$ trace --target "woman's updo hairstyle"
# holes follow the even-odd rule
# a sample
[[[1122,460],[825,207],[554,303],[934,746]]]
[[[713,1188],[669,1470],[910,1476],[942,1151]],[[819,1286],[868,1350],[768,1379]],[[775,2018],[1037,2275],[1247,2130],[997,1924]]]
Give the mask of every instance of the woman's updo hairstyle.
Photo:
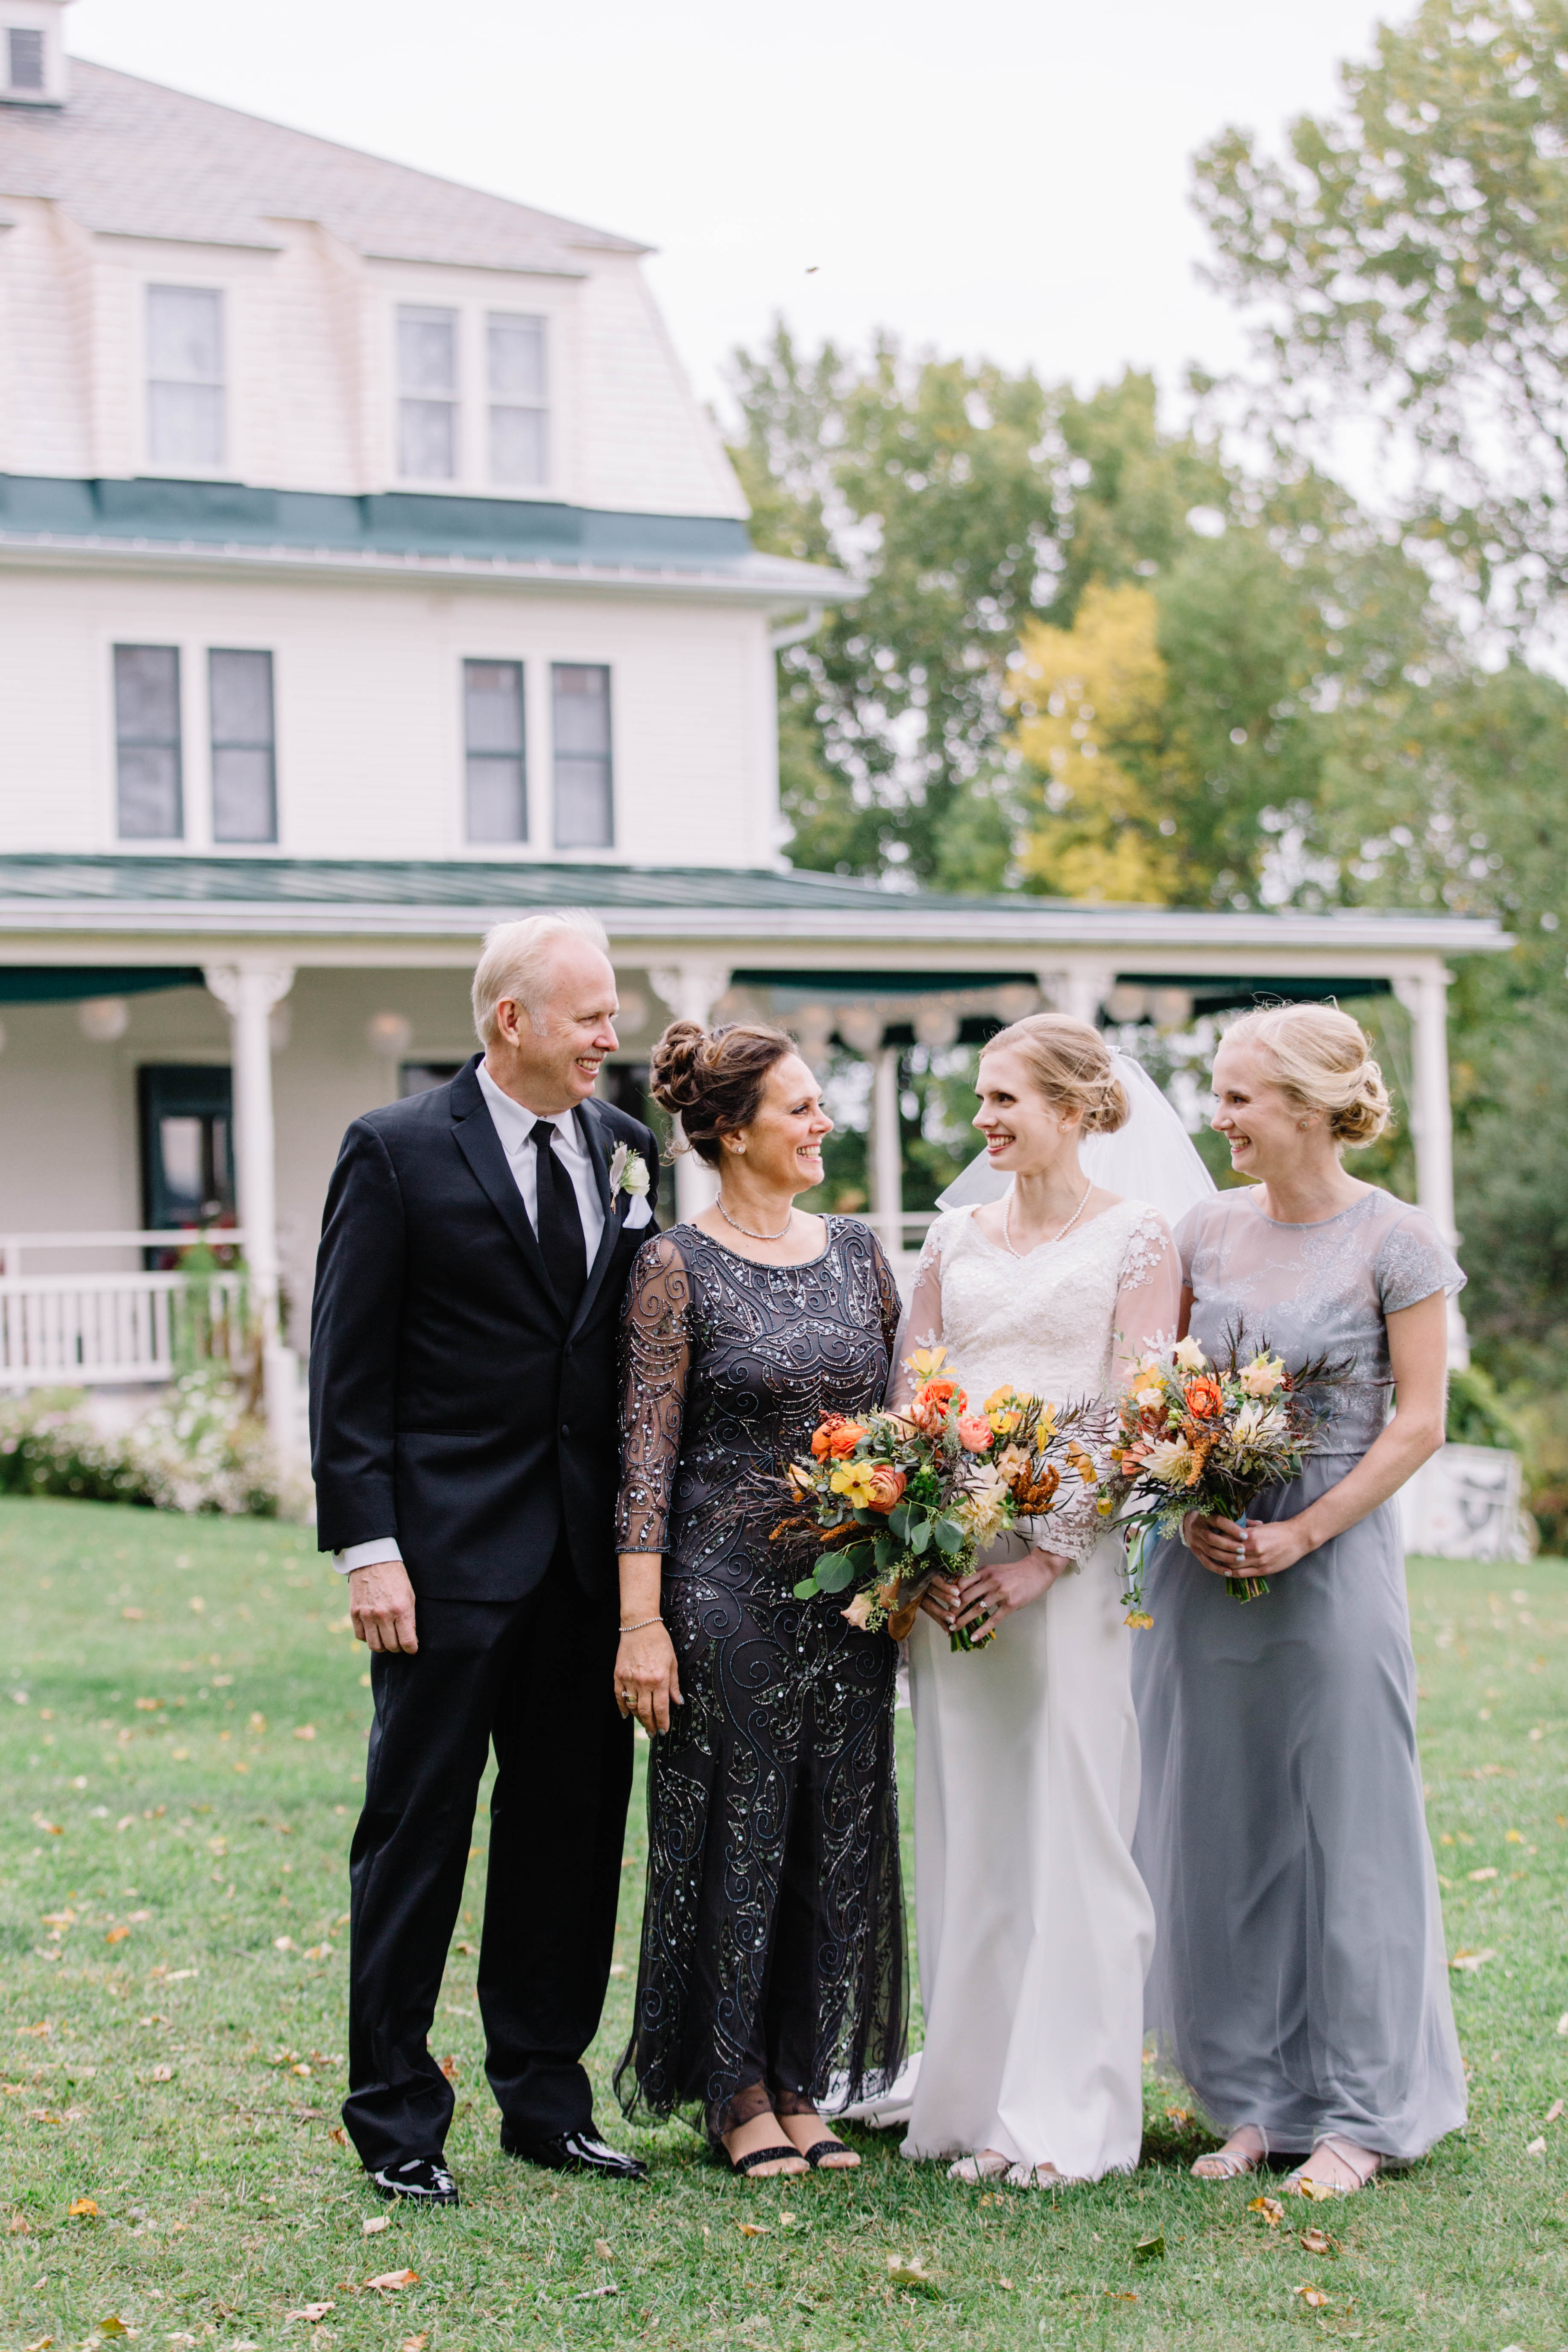
[[[1082,1134],[1110,1134],[1123,1127],[1131,1114],[1126,1090],[1115,1072],[1111,1053],[1099,1029],[1069,1015],[1047,1011],[1026,1017],[1001,1031],[982,1047],[982,1055],[1004,1047],[1019,1054],[1035,1087],[1051,1107],[1066,1113],[1080,1112]]]
[[[1351,1015],[1330,1004],[1297,1004],[1261,1009],[1243,1015],[1225,1031],[1225,1043],[1240,1042],[1258,1046],[1271,1066],[1273,1082],[1294,1107],[1323,1115],[1331,1138],[1341,1147],[1356,1148],[1374,1141],[1391,1123],[1390,1099],[1368,1035]]]
[[[732,1023],[707,1030],[691,1020],[678,1020],[668,1026],[652,1052],[649,1088],[659,1107],[679,1121],[685,1141],[707,1163],[717,1168],[722,1161],[722,1136],[749,1125],[758,1112],[768,1071],[798,1049],[795,1040],[781,1029],[763,1024]]]

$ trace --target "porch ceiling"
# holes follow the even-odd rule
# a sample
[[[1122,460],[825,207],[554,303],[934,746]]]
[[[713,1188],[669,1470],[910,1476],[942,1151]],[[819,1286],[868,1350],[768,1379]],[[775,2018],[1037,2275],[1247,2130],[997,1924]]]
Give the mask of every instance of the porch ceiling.
[[[1018,893],[987,898],[889,889],[845,877],[778,869],[470,860],[301,860],[273,856],[36,855],[0,856],[0,964],[168,963],[171,938],[197,941],[205,961],[225,942],[238,955],[281,954],[298,964],[459,964],[471,961],[475,940],[491,922],[565,905],[593,907],[623,956],[689,946],[756,973],[765,965],[790,973],[886,970],[1039,971],[1059,953],[1183,982],[1196,974],[1394,973],[1422,959],[1507,950],[1513,942],[1495,919],[1405,910],[1220,912],[1050,900]]]

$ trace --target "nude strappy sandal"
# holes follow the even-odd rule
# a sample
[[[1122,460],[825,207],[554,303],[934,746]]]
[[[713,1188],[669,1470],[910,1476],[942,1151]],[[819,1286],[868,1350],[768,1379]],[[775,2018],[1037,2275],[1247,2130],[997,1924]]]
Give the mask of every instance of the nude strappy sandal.
[[[1253,2157],[1224,2147],[1195,2158],[1190,2168],[1191,2176],[1211,2185],[1221,2185],[1256,2171],[1268,2155],[1268,2137],[1262,2126],[1255,2123],[1237,2126],[1237,2130],[1249,2129],[1256,2132],[1263,2144],[1258,2154]],[[1202,2171],[1199,2166],[1218,2166],[1219,2171]]]
[[[1288,2193],[1349,2196],[1364,2189],[1382,2168],[1382,2157],[1341,2135],[1327,2135],[1315,2143],[1307,2159],[1288,2175],[1282,2186]],[[1347,2188],[1339,2182],[1321,2180],[1311,2172],[1312,2162],[1321,2150],[1327,2150],[1354,2175],[1354,2188]]]
[[[970,2155],[949,2165],[947,2177],[951,2179],[967,2185],[977,2186],[985,2181],[1003,2178],[1010,2171],[1010,2160],[999,2154]]]

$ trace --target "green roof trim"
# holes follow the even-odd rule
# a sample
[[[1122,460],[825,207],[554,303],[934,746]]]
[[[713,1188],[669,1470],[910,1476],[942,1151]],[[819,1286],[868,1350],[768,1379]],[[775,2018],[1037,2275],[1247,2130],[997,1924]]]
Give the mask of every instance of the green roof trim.
[[[733,518],[614,512],[549,502],[402,493],[357,496],[291,491],[231,483],[150,478],[79,478],[0,475],[0,533],[113,541],[235,544],[349,552],[461,557],[596,566],[711,570],[737,564],[752,553],[747,524]]]
[[[103,997],[149,993],[181,988],[205,986],[201,967],[101,966],[0,965],[0,1003],[16,1004],[78,1002]]]

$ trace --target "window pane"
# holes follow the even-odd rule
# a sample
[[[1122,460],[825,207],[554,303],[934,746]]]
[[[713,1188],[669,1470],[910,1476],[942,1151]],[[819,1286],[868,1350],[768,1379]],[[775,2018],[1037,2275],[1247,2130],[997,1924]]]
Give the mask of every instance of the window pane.
[[[209,690],[213,745],[273,746],[272,664],[269,652],[215,650],[209,654]]]
[[[542,409],[491,406],[489,413],[490,478],[500,484],[542,485],[548,478],[548,413]]]
[[[197,1116],[175,1116],[160,1118],[158,1132],[163,1183],[170,1213],[177,1216],[183,1213],[194,1218],[204,1199],[204,1121]]]
[[[464,664],[465,689],[466,748],[468,752],[501,752],[521,754],[523,748],[521,666],[516,663],[490,664],[470,661]]]
[[[552,670],[554,735],[554,839],[557,848],[599,848],[614,846],[612,766],[610,752],[609,670],[604,666],[562,666]]]
[[[44,33],[39,29],[12,28],[8,35],[9,55],[9,83],[12,89],[42,91],[45,86]]]
[[[397,312],[397,359],[399,389],[405,394],[455,394],[457,388],[457,311],[447,309],[404,306]]]
[[[542,318],[515,314],[489,314],[487,324],[489,390],[493,398],[542,402],[545,397],[545,322]]]
[[[148,373],[151,379],[201,384],[221,384],[224,379],[222,297],[219,290],[152,285],[147,289]]]
[[[116,646],[113,651],[116,722],[118,831],[126,839],[178,839],[183,831],[178,650],[171,647]]]
[[[225,461],[225,398],[221,389],[175,383],[149,384],[149,456],[153,463],[163,465],[184,464],[206,468],[219,467]]]
[[[426,479],[451,479],[457,476],[456,406],[448,403],[405,399],[399,403],[399,472],[403,477]]]
[[[268,750],[228,749],[213,751],[213,834],[216,841],[226,843],[268,843],[276,840],[276,828],[273,755]]]
[[[467,837],[471,843],[514,844],[527,840],[526,792],[523,764],[520,758],[470,757],[467,762]]]

